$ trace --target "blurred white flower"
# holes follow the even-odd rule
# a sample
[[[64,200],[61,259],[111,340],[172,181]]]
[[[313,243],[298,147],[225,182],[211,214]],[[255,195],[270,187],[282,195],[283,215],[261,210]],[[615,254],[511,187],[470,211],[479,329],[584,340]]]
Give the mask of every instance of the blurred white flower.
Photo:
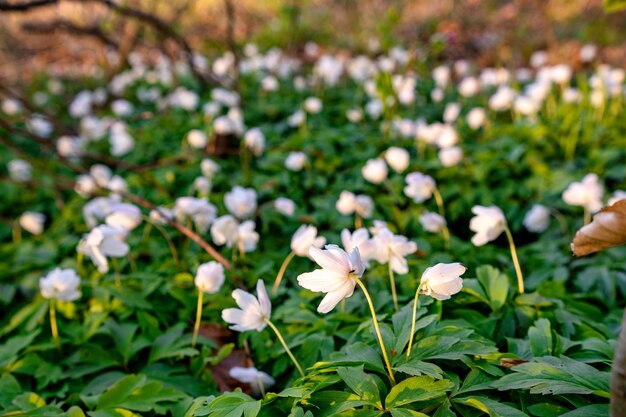
[[[535,233],[540,233],[546,230],[549,225],[550,216],[550,212],[549,208],[539,204],[534,204],[531,209],[525,215],[523,222],[524,227],[529,231]]]
[[[419,172],[412,172],[406,176],[405,181],[407,185],[404,188],[404,193],[407,197],[412,198],[415,203],[420,203],[432,197],[436,184],[433,178]]]
[[[225,245],[229,248],[235,246],[242,252],[250,252],[255,250],[259,239],[259,235],[255,230],[255,223],[251,219],[240,224],[232,215],[225,215],[216,219],[211,228],[211,235],[214,242],[218,245]]]
[[[444,148],[439,150],[438,155],[439,159],[441,163],[444,167],[450,167],[455,166],[460,163],[463,157],[463,152],[461,148],[456,146],[452,146],[454,147]]]
[[[24,160],[18,159],[14,159],[8,162],[7,167],[9,174],[10,178],[14,181],[18,182],[22,182],[30,180],[32,176],[32,167],[30,163]]]
[[[359,250],[355,248],[348,254],[347,252],[335,245],[327,245],[324,250],[312,247],[309,252],[310,257],[323,269],[318,269],[308,273],[300,274],[297,278],[299,285],[314,292],[322,292],[327,293],[318,307],[317,311],[321,313],[328,313],[342,300],[349,297],[353,294],[357,279],[361,277],[365,269],[364,265],[360,257]]]
[[[128,233],[126,229],[113,227],[108,225],[101,225],[94,228],[79,242],[77,250],[82,253],[90,257],[100,273],[104,273],[108,272],[109,268],[107,257],[123,257],[127,255],[129,251],[129,247],[125,240]]]
[[[235,366],[229,370],[229,375],[233,378],[242,383],[250,385],[253,395],[257,395],[266,391],[266,389],[274,385],[275,381],[271,376],[264,372],[260,371],[253,367],[247,368]]]
[[[22,105],[18,100],[11,98],[7,98],[3,100],[2,101],[2,106],[1,104],[2,112],[3,112],[8,115],[15,115],[19,113],[23,110],[23,106]]]
[[[82,139],[78,137],[66,136],[62,136],[58,138],[56,145],[57,153],[61,156],[67,158],[72,158],[79,157],[83,151],[83,143]]]
[[[343,229],[340,234],[342,245],[345,251],[349,253],[358,248],[362,260],[367,267],[368,261],[375,258],[376,245],[372,241],[369,236],[368,230],[365,228],[360,228],[351,233],[348,229]]]
[[[261,156],[265,148],[265,136],[262,131],[258,128],[252,128],[247,131],[244,136],[245,145],[256,157]]]
[[[620,190],[616,190],[613,194],[609,200],[608,199],[607,205],[610,206],[617,202],[618,201],[624,199],[626,199],[626,191]]]
[[[378,159],[369,159],[366,163],[361,172],[364,178],[368,181],[375,184],[379,184],[383,182],[387,179],[388,171],[387,165],[383,159],[376,158]]]
[[[474,108],[468,112],[467,116],[467,122],[471,129],[476,130],[483,126],[486,122],[487,116],[485,109],[481,108]]]
[[[111,145],[111,154],[115,156],[122,156],[130,152],[134,147],[134,141],[133,137],[129,134],[127,130],[127,126],[122,122],[115,122],[111,127],[109,141]]]
[[[470,76],[462,79],[458,86],[458,90],[460,95],[467,98],[475,96],[480,90],[480,81],[476,77]]]
[[[452,102],[447,104],[444,110],[443,117],[443,122],[450,124],[455,122],[458,118],[460,114],[461,110],[461,104],[454,102]]]
[[[578,206],[582,206],[590,212],[595,212],[599,210],[603,207],[602,197],[604,190],[596,174],[587,174],[581,182],[574,182],[569,185],[562,195],[563,200],[569,205]]]
[[[80,284],[80,278],[74,269],[64,269],[56,268],[39,280],[40,291],[42,296],[47,299],[53,299],[65,302],[70,302],[80,298],[81,294],[80,290],[78,288]]]
[[[305,123],[306,117],[305,113],[301,110],[298,110],[290,116],[287,120],[287,124],[291,127],[297,127],[301,126]]]
[[[251,188],[246,188],[239,186],[235,186],[232,190],[224,195],[224,203],[229,212],[239,219],[247,218],[253,215],[257,207],[257,195],[255,190]]]
[[[224,269],[223,265],[214,261],[210,261],[210,262],[199,265],[195,277],[194,282],[200,291],[208,293],[215,293],[219,291],[225,280]]]
[[[294,234],[291,240],[290,246],[292,251],[298,256],[305,257],[309,255],[309,251],[312,246],[318,248],[323,246],[326,242],[325,238],[317,235],[317,228],[314,226],[301,225]]]
[[[447,223],[445,218],[437,213],[430,212],[426,212],[421,214],[419,218],[419,222],[426,231],[432,233],[439,233],[445,228]]]
[[[108,207],[109,212],[106,216],[105,221],[108,225],[118,228],[123,228],[129,231],[137,227],[141,222],[142,218],[142,214],[139,208],[134,205],[126,203],[115,202]]]
[[[83,117],[91,113],[92,109],[93,101],[93,93],[88,90],[82,90],[75,96],[68,107],[68,112],[72,117],[77,118]]]
[[[119,117],[126,117],[131,115],[134,110],[133,105],[128,100],[122,99],[116,99],[111,104],[111,111]]]
[[[384,264],[389,263],[392,270],[399,274],[406,274],[408,271],[408,264],[405,257],[413,253],[417,250],[417,246],[415,242],[409,241],[405,236],[393,234],[389,229],[383,228],[375,234],[372,240],[374,247],[374,257],[379,263]]]
[[[217,210],[214,206],[204,199],[192,197],[181,197],[176,200],[174,208],[174,213],[177,221],[184,224],[189,219],[193,220],[194,225],[199,233],[204,234],[215,219]]]
[[[363,118],[363,111],[360,109],[358,109],[354,108],[356,109],[351,109],[346,112],[346,116],[349,121],[353,123],[357,123],[361,121]]]
[[[203,176],[210,180],[211,180],[216,173],[220,171],[220,166],[214,161],[210,159],[206,158],[201,161],[201,166],[200,164],[201,171]]]
[[[530,63],[533,68],[538,68],[543,66],[547,64],[548,60],[548,54],[546,51],[540,50],[541,51],[536,51],[531,55],[530,59]]]
[[[355,212],[356,208],[356,195],[351,192],[347,191],[342,191],[338,200],[336,203],[336,208],[340,214],[345,215],[349,215]]]
[[[194,181],[191,187],[195,190],[202,196],[207,196],[209,193],[211,189],[212,184],[210,180],[203,176],[199,176],[194,179]]]
[[[448,148],[452,147],[458,143],[458,134],[454,126],[446,125],[442,125],[439,129],[438,135],[436,137],[436,145],[440,148]]]
[[[597,54],[597,46],[593,44],[586,44],[580,49],[579,54],[580,60],[585,63],[590,62],[594,60]]]
[[[448,84],[450,80],[451,72],[450,68],[446,66],[442,65],[437,67],[432,70],[432,77],[438,87],[445,88]]]
[[[38,212],[26,211],[19,218],[19,223],[22,228],[30,233],[34,235],[39,235],[43,232],[44,224],[47,217],[43,214]]]
[[[249,293],[239,289],[234,290],[232,295],[239,308],[230,308],[222,310],[222,319],[229,324],[233,324],[230,329],[240,332],[255,330],[260,331],[266,327],[271,315],[271,304],[263,280],[257,281],[257,298]]]
[[[470,230],[476,233],[471,240],[474,245],[481,246],[496,239],[504,230],[506,224],[506,220],[504,214],[501,209],[495,206],[491,206],[487,207],[478,205],[472,208],[472,212],[476,215],[470,221]]]
[[[394,146],[387,149],[385,153],[385,159],[388,165],[396,172],[400,173],[407,169],[409,165],[410,161],[410,157],[409,153],[406,149]]]
[[[196,149],[203,149],[207,146],[208,142],[207,136],[205,132],[199,129],[192,129],[187,133],[186,137],[188,144],[192,147]]]
[[[292,171],[298,171],[302,170],[307,161],[307,155],[302,152],[294,151],[296,152],[290,152],[285,161],[285,167]]]
[[[289,217],[293,216],[294,212],[295,212],[296,206],[295,202],[289,198],[279,197],[274,202],[274,206],[277,211],[284,215]]]
[[[317,114],[321,112],[323,105],[321,99],[320,99],[316,97],[308,97],[304,102],[303,107],[306,112],[310,114]]]
[[[422,275],[420,282],[421,290],[423,294],[427,295],[439,300],[446,300],[451,298],[451,296],[457,293],[462,289],[463,281],[460,276],[466,272],[467,268],[459,263],[451,263],[449,264],[439,263],[426,269]]]
[[[52,133],[54,129],[52,122],[40,115],[35,114],[26,121],[27,129],[31,132],[39,136],[44,138],[48,138]]]
[[[111,213],[111,207],[119,202],[117,199],[110,197],[96,197],[84,205],[82,211],[85,222],[89,228],[94,228],[100,221],[105,219],[107,215]]]

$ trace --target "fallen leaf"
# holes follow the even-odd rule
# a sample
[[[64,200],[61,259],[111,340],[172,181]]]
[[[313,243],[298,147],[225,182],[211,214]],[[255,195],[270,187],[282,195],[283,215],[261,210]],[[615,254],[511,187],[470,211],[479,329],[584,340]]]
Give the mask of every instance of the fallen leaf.
[[[626,244],[626,199],[622,199],[610,206],[605,207],[593,217],[593,221],[579,229],[576,234],[571,245],[572,250],[575,256],[583,256],[609,248]]]

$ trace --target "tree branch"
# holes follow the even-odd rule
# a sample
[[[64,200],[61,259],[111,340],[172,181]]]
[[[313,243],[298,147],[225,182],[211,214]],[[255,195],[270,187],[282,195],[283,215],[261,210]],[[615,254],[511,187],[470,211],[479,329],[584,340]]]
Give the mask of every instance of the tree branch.
[[[5,0],[0,0],[0,11],[5,12],[25,12],[34,9],[55,4],[57,4],[58,0],[33,0],[28,2],[22,3],[9,3]]]
[[[70,33],[71,34],[90,37],[96,39],[105,45],[113,48],[118,49],[119,45],[117,41],[111,38],[98,26],[79,26],[68,20],[64,19],[56,19],[48,22],[27,22],[21,25],[22,29],[31,32],[40,33],[44,34],[54,32],[58,30]]]

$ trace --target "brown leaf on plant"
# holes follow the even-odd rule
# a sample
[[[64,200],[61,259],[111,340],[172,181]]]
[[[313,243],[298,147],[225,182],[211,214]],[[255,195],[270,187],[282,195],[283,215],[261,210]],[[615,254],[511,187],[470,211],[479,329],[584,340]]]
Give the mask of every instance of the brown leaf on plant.
[[[523,359],[517,358],[500,358],[499,361],[500,365],[504,367],[509,369],[522,364],[527,363],[528,363],[528,361]]]
[[[609,248],[626,244],[626,199],[622,199],[610,206],[605,207],[593,217],[593,221],[579,229],[576,234],[571,245],[572,250],[575,256],[583,256]]]

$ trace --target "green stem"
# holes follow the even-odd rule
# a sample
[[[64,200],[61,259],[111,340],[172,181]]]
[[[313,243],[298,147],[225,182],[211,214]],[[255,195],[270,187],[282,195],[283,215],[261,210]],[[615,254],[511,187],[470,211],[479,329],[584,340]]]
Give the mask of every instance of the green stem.
[[[284,275],[289,264],[292,261],[296,254],[294,251],[291,251],[285,259],[282,264],[276,277],[274,284],[272,288],[272,295],[275,295]]]
[[[398,312],[399,310],[397,296],[396,288],[393,270],[391,266],[391,262],[388,263],[388,268],[390,284],[395,311]]]
[[[375,329],[383,356],[389,375],[394,386],[396,383],[392,368],[389,360],[382,336],[377,319],[375,309],[369,293],[361,280],[355,277],[356,284],[357,283],[363,292],[365,296],[369,306],[373,321]]]
[[[50,318],[50,322],[51,330],[55,346],[59,349],[61,348],[59,337],[56,316],[55,299],[51,298],[49,303],[50,311],[49,309]]]
[[[305,375],[299,363],[287,345],[280,332],[276,326],[268,319],[265,319],[265,321],[275,333],[285,350],[293,362],[302,377],[306,376]]]
[[[115,282],[115,286],[119,288],[120,286],[121,288],[120,269],[119,263],[117,259],[118,258],[111,258],[111,262],[112,262],[114,268]]]
[[[421,282],[416,291],[414,299],[412,315],[411,328],[410,336],[408,346],[406,360],[409,361],[412,348],[414,338],[416,322],[416,314],[419,307],[419,296],[422,286]]]
[[[148,225],[152,225],[159,231],[166,241],[168,245],[173,258],[175,262],[177,268],[180,268],[180,263],[177,250],[173,242],[164,227],[157,222],[153,220],[146,216],[144,218],[148,223]]]
[[[445,249],[448,250],[449,250],[450,246],[450,235],[448,227],[445,224],[442,229],[442,234],[444,239]]]
[[[524,284],[523,277],[519,262],[517,255],[516,249],[511,232],[507,224],[505,222],[504,229],[505,233],[509,242],[510,250],[516,273],[518,282],[518,287],[520,294],[524,294]]]
[[[586,225],[590,223],[591,219],[591,214],[589,210],[585,207],[584,210],[584,225]]]
[[[432,191],[436,201],[439,210],[439,214],[443,217],[445,217],[445,212],[443,200],[441,195],[437,187],[435,186]]]
[[[201,319],[203,303],[203,291],[199,289],[198,298],[197,309],[196,314],[196,318],[192,340],[192,347],[196,347],[195,346],[197,342]]]

